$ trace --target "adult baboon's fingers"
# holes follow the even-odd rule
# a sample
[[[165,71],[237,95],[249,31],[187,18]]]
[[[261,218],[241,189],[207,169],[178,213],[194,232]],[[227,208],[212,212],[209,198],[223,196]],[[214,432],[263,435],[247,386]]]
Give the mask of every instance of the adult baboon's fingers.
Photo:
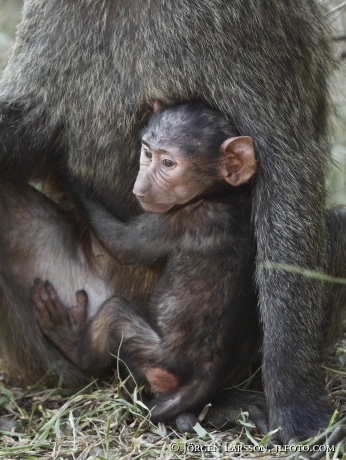
[[[40,297],[40,295],[37,291],[35,287],[30,288],[30,297],[34,310],[35,316],[38,322],[42,321],[46,322],[50,319],[49,314],[45,306]]]
[[[88,296],[85,290],[78,290],[75,295],[76,299],[78,305],[80,305],[84,307],[86,307],[88,302]]]

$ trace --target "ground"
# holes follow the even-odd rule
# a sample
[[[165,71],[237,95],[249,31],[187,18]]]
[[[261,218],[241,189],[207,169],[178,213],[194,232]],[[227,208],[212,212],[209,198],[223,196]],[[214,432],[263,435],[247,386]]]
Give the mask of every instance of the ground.
[[[103,382],[96,382],[79,392],[74,394],[60,388],[46,389],[40,382],[33,387],[23,388],[7,385],[6,375],[3,370],[0,374],[0,416],[5,416],[12,420],[17,420],[17,434],[3,433],[0,439],[0,459],[50,459],[101,460],[150,458],[155,459],[202,459],[250,458],[259,457],[269,460],[276,458],[286,458],[298,452],[304,452],[305,446],[294,446],[290,450],[277,448],[267,451],[264,446],[267,438],[260,437],[247,426],[245,413],[239,416],[241,426],[223,432],[197,425],[195,435],[182,435],[176,432],[174,425],[160,423],[157,428],[149,422],[136,389],[132,394],[128,393],[123,382],[119,382],[116,377]],[[337,424],[346,417],[346,332],[344,340],[340,341],[323,365],[325,385],[339,413]],[[328,458],[335,458],[342,455],[346,448],[344,442],[340,442]],[[313,445],[316,439],[308,444]]]

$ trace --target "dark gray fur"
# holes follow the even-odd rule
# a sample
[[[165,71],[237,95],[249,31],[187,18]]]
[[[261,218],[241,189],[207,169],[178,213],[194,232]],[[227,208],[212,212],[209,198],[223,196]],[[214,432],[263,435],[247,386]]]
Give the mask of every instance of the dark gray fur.
[[[177,388],[158,397],[151,403],[154,407],[151,418],[154,422],[170,420],[183,411],[195,411],[196,415],[209,402],[214,400],[222,386],[227,387],[238,372],[243,372],[256,356],[260,343],[260,330],[257,314],[257,298],[253,279],[254,259],[254,245],[251,233],[250,214],[250,186],[243,186],[235,191],[228,187],[193,201],[180,208],[161,215],[144,214],[129,225],[122,224],[105,211],[97,208],[92,211],[91,220],[99,238],[122,264],[150,264],[161,258],[167,258],[166,266],[153,294],[149,307],[149,319],[143,318],[127,300],[117,297],[107,301],[89,323],[81,338],[75,343],[79,350],[77,364],[91,375],[97,375],[108,360],[108,364],[119,349],[120,356],[126,363],[140,385],[147,384],[145,371],[150,368],[164,368],[178,378],[180,384]]]
[[[325,259],[326,235],[324,223],[325,172],[329,154],[326,140],[328,103],[327,80],[330,60],[330,49],[321,11],[314,0],[202,0],[153,0],[142,2],[123,0],[26,0],[13,51],[1,82],[0,101],[0,170],[3,177],[20,181],[45,177],[59,171],[65,188],[72,192],[83,191],[90,197],[97,198],[117,217],[126,218],[138,212],[131,191],[137,168],[137,134],[146,119],[150,100],[155,97],[175,100],[200,98],[233,118],[236,127],[241,134],[253,137],[258,158],[258,171],[253,198],[253,214],[257,246],[257,279],[264,332],[263,351],[263,372],[269,408],[271,429],[282,425],[281,439],[286,442],[293,437],[310,435],[327,425],[331,412],[321,380],[320,359],[324,288],[323,284],[291,273],[261,268],[264,261],[286,263],[313,269],[321,268]],[[19,345],[12,346],[18,331],[23,330],[28,342],[38,340],[30,325],[31,312],[20,298],[1,306],[1,339],[11,354],[11,361],[19,364],[18,355],[30,363],[33,354]],[[41,352],[37,359],[44,363],[54,360],[49,352]],[[151,276],[142,271],[147,289],[152,285]],[[4,266],[1,283],[13,289],[6,281],[7,272]],[[30,365],[25,365],[22,372],[29,375]]]
[[[159,148],[175,161],[188,160],[189,167],[182,177],[190,183],[186,184],[193,191],[197,180],[199,185],[197,194],[189,201],[160,214],[144,213],[127,225],[116,219],[102,207],[92,202],[86,202],[89,220],[97,237],[122,265],[151,265],[161,259],[165,267],[151,297],[146,316],[132,303],[118,295],[106,301],[82,329],[66,334],[70,324],[64,308],[50,308],[47,303],[48,319],[43,312],[38,321],[42,331],[68,359],[88,375],[99,376],[109,367],[116,364],[114,357],[119,354],[140,386],[149,384],[155,390],[148,372],[163,368],[177,379],[178,386],[170,391],[159,389],[160,394],[151,404],[154,408],[150,417],[154,422],[171,420],[183,411],[193,411],[197,416],[207,402],[214,402],[222,387],[230,386],[238,374],[243,375],[257,356],[261,341],[254,273],[255,246],[251,225],[251,181],[239,187],[233,187],[220,178],[217,166],[221,157],[221,146],[225,140],[236,135],[234,127],[221,113],[202,103],[187,102],[173,105],[152,117],[143,135],[153,151]],[[155,173],[151,172],[152,184],[151,200],[161,202],[160,188],[155,189]],[[166,170],[165,186],[171,178]],[[174,198],[174,180],[171,192]]]

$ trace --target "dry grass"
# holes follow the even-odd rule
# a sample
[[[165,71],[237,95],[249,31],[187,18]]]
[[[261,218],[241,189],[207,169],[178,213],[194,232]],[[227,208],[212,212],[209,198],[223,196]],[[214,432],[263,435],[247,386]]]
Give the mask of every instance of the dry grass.
[[[99,460],[152,458],[157,459],[214,459],[264,457],[268,459],[276,457],[286,458],[290,453],[277,450],[266,450],[263,446],[267,439],[250,432],[245,413],[239,415],[240,426],[223,432],[197,425],[195,435],[180,435],[171,424],[161,424],[157,427],[150,423],[147,412],[139,399],[137,388],[133,394],[129,394],[123,382],[118,382],[116,378],[102,382],[95,382],[78,393],[73,394],[60,388],[48,389],[39,384],[30,388],[6,387],[6,376],[2,371],[0,383],[0,415],[17,420],[17,433],[3,432],[0,442],[0,459],[52,459]],[[339,343],[324,365],[326,387],[333,400],[341,418],[346,417],[346,333],[345,340]],[[339,442],[334,452],[326,458],[337,458],[345,449],[344,442]],[[247,446],[252,446],[253,451],[246,451]]]
[[[3,432],[0,436],[0,459],[104,459],[136,459],[142,458],[165,459],[196,459],[250,457],[288,457],[286,452],[231,452],[238,446],[262,444],[266,441],[255,435],[250,442],[247,435],[251,436],[245,422],[245,415],[240,416],[243,426],[223,432],[197,427],[196,436],[180,436],[171,425],[160,424],[157,428],[149,422],[145,411],[137,397],[137,393],[128,396],[122,383],[118,384],[116,381],[96,383],[77,394],[72,394],[60,389],[46,389],[40,384],[30,388],[11,387],[6,384],[6,374],[0,371],[0,416],[7,416],[20,422],[16,429],[21,433],[14,434]],[[334,152],[341,169],[333,168],[329,182],[331,193],[331,200],[335,202],[346,202],[345,162],[346,154],[346,117],[345,113],[346,103],[344,87],[346,71],[345,67],[336,73],[335,94],[334,98],[338,116],[335,121],[338,140],[334,144]],[[346,338],[324,364],[325,385],[342,417],[346,415]],[[6,59],[19,15],[21,0],[0,0],[0,74]],[[337,445],[339,453],[345,448],[342,442]],[[339,14],[336,19],[330,18],[336,23],[342,19]],[[337,457],[338,451],[328,457]],[[178,452],[172,451],[172,445],[177,448]],[[228,452],[224,450],[228,445]]]

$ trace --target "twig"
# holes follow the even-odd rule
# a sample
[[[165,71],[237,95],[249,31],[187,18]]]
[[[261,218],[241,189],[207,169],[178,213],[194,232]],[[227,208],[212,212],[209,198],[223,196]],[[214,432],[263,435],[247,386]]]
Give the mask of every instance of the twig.
[[[337,41],[346,40],[346,34],[343,35],[335,36],[334,36],[331,38],[335,41]]]
[[[340,375],[346,376],[346,372],[327,367],[327,366],[322,365],[321,367],[326,370],[337,374]]]
[[[328,16],[341,9],[345,7],[346,7],[346,1],[344,1],[344,2],[328,11],[325,15],[326,16]]]

